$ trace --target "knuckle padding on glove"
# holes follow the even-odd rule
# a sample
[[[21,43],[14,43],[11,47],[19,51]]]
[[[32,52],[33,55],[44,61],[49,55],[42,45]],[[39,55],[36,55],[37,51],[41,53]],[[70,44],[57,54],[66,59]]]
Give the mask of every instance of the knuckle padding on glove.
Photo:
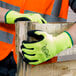
[[[20,21],[31,21],[31,20],[25,17],[19,17],[21,18],[17,18],[15,21],[15,22]]]

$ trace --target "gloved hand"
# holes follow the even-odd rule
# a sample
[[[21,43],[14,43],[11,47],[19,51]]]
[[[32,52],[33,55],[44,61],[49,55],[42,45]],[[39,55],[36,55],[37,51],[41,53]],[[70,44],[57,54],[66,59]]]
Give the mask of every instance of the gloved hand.
[[[30,31],[28,32],[28,36],[30,36],[35,38],[39,41],[27,42],[29,41],[23,41],[22,44],[21,48],[22,50],[23,55],[25,62],[31,64],[36,65],[46,61],[52,58],[62,51],[68,48],[71,48],[72,46],[72,40],[70,34],[68,32],[64,32],[59,35],[55,37],[53,37],[53,36],[46,33],[47,32],[32,30],[34,31]]]
[[[47,21],[43,18],[42,18],[40,14],[33,13],[21,14],[21,13],[14,11],[10,10],[6,13],[5,18],[5,23],[12,24],[13,24],[17,21],[29,21],[41,23],[47,23]]]

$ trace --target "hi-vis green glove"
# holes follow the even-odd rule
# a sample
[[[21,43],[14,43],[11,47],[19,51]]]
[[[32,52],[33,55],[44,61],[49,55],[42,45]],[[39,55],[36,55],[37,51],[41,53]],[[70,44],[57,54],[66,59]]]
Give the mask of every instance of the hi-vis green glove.
[[[66,31],[55,37],[53,37],[53,36],[46,33],[46,32],[34,30],[32,31],[30,31],[28,32],[28,36],[30,36],[35,38],[39,41],[27,42],[29,41],[24,41],[22,42],[22,46],[21,47],[24,59],[25,62],[31,64],[36,65],[46,61],[52,58],[62,51],[68,48],[71,48],[72,46],[72,40],[70,34],[67,32]]]
[[[12,24],[13,24],[17,21],[29,21],[41,23],[47,23],[47,21],[43,18],[42,18],[40,14],[33,13],[21,14],[21,13],[14,11],[10,10],[6,13],[5,18],[5,23]]]

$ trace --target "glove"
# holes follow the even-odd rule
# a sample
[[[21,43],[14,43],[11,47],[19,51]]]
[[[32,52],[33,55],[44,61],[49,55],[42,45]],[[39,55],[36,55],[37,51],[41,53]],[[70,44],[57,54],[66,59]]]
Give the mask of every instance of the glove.
[[[13,24],[17,21],[29,21],[41,23],[47,23],[47,21],[43,18],[42,18],[40,14],[33,13],[21,14],[20,13],[15,11],[10,10],[6,13],[5,18],[5,23],[12,24]]]
[[[33,37],[37,39],[37,41],[27,42],[29,41],[23,41],[22,43],[21,50],[22,48],[23,57],[25,62],[31,64],[36,65],[46,61],[52,58],[62,51],[68,48],[71,48],[73,44],[72,39],[69,33],[67,32],[66,31],[55,37],[53,37],[53,36],[46,33],[46,32],[34,30],[33,31],[29,31],[28,33],[28,37],[29,36]]]

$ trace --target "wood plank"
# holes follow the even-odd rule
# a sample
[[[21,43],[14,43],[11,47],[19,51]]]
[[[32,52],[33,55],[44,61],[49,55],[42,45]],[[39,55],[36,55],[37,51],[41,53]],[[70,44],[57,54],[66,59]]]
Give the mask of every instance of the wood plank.
[[[38,65],[34,67],[32,67],[31,72],[31,76],[76,76],[76,72],[75,74],[76,70],[76,61],[65,61],[67,62],[54,63],[44,64]],[[46,32],[55,36],[59,34],[65,30],[66,30],[70,27],[71,27],[73,23],[52,23],[48,24],[44,25],[46,24],[41,24],[35,23],[34,25],[34,23],[30,26],[32,26],[36,29],[34,30],[42,30]],[[76,46],[73,47],[73,48],[66,50],[57,55],[58,56],[72,55],[75,54],[76,56]]]
[[[16,32],[16,44],[17,58],[17,64],[18,62],[17,67],[17,76],[26,76],[27,64],[24,62],[23,61],[21,53],[22,54],[21,48],[20,48],[23,40],[27,40],[27,32],[28,22],[18,22],[15,24]]]
[[[18,64],[22,68],[18,68],[19,71],[16,73],[19,73],[19,76],[25,76],[23,75],[28,76],[76,76],[76,60],[69,61],[56,63],[43,64],[35,66],[36,67],[31,67],[29,64],[27,67],[27,72],[23,67],[25,67],[25,65],[22,65],[24,64],[23,61],[21,61],[20,60],[22,57],[20,56],[19,58],[20,53],[18,56],[18,62],[19,61],[21,62],[19,62],[18,63]],[[28,36],[26,34],[28,30],[41,30],[46,31],[46,32],[55,36],[59,34],[65,30],[72,26],[73,23],[55,23],[45,24],[31,23],[27,24],[28,27],[24,28],[26,27],[22,27],[22,25],[26,25],[25,22],[20,22],[18,23],[17,24],[17,28],[15,29],[18,29],[20,27],[22,29],[21,33],[16,33],[18,34],[17,38],[18,36],[18,41],[16,38],[17,42],[16,41],[17,45],[17,49],[18,51],[22,49],[19,49],[22,41],[23,39],[27,39],[23,36],[25,33],[26,38]],[[57,55],[58,56],[73,55],[75,55],[76,53],[76,46],[73,47],[73,48],[66,50]],[[21,37],[22,37],[24,38],[20,40]],[[23,29],[26,29],[24,32]],[[21,63],[22,63],[21,66],[20,63]],[[21,71],[22,74],[20,74]],[[33,39],[28,39],[31,40]],[[25,71],[24,73],[22,72]]]
[[[31,76],[76,76],[76,61],[65,61],[67,62],[54,63],[50,64],[52,63],[48,64],[45,64],[36,66],[31,69]]]

